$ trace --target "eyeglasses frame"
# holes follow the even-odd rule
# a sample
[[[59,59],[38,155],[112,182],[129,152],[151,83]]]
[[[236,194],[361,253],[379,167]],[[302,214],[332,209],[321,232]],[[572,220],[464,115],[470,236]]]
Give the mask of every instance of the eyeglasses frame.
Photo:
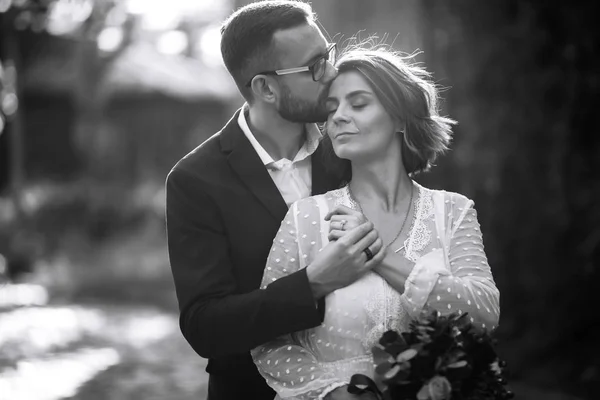
[[[308,66],[297,67],[270,71],[264,71],[256,74],[250,79],[246,85],[246,87],[250,87],[252,80],[255,77],[259,75],[271,75],[282,76],[290,74],[305,72],[311,72],[312,80],[316,82],[323,78],[324,74],[317,79],[315,78],[314,73],[314,69],[317,64],[322,60],[329,61],[330,57],[331,51],[337,49],[337,45],[338,44],[334,43],[329,44],[325,53],[314,61]],[[327,70],[324,68],[324,72]]]

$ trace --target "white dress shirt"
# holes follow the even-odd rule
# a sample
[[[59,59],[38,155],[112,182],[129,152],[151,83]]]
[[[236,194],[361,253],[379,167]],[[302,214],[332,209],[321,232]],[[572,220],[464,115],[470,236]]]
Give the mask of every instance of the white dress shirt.
[[[311,175],[312,171],[311,157],[317,148],[322,137],[321,133],[316,124],[306,124],[306,140],[292,161],[284,157],[276,161],[272,158],[255,138],[250,129],[246,119],[247,106],[245,105],[239,115],[238,120],[238,124],[259,156],[286,203],[289,208],[296,201],[311,195],[312,185],[312,179]]]

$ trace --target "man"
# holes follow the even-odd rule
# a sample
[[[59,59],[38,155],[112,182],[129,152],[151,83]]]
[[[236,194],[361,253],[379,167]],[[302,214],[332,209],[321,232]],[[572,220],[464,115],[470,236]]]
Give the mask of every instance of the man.
[[[223,25],[221,49],[225,64],[247,102],[220,131],[177,163],[167,178],[167,225],[169,253],[180,309],[180,327],[185,338],[199,355],[208,359],[209,400],[240,399],[273,399],[275,393],[268,387],[252,362],[249,351],[260,344],[284,334],[317,326],[322,322],[323,298],[329,293],[352,282],[381,261],[383,251],[377,233],[369,222],[357,227],[343,239],[327,246],[313,264],[270,285],[264,291],[259,288],[270,247],[290,204],[311,194],[319,194],[339,186],[340,178],[325,171],[317,148],[321,134],[314,123],[327,119],[319,100],[337,72],[331,63],[335,45],[328,44],[317,26],[310,5],[291,1],[265,1],[248,5],[235,12]],[[366,241],[376,257],[355,248],[358,240]]]

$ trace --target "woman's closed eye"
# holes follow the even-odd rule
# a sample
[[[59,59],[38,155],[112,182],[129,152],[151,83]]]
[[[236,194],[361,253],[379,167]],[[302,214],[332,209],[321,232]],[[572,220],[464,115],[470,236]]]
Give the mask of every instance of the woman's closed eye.
[[[338,103],[338,102],[332,99],[327,99],[325,103],[325,108],[327,112],[328,116],[329,115],[336,112],[337,111]]]
[[[350,107],[354,110],[360,110],[364,108],[369,104],[366,103],[359,103],[355,104],[351,104]],[[327,114],[330,115],[336,112],[337,111],[337,107],[329,107],[325,110],[327,110]]]

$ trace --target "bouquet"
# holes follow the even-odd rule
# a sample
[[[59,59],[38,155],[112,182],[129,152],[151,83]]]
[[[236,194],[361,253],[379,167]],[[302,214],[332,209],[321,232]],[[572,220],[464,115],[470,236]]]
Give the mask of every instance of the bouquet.
[[[466,313],[460,315],[456,313],[439,317],[436,311],[426,312],[419,318],[411,323],[409,331],[399,334],[393,331],[386,331],[372,350],[375,366],[375,380],[360,374],[353,375],[348,390],[356,395],[371,391],[379,400],[496,400],[511,399],[515,395],[505,388],[506,382],[503,376],[504,362],[499,359],[494,349],[495,341],[488,332],[476,330],[471,323],[467,322]]]

